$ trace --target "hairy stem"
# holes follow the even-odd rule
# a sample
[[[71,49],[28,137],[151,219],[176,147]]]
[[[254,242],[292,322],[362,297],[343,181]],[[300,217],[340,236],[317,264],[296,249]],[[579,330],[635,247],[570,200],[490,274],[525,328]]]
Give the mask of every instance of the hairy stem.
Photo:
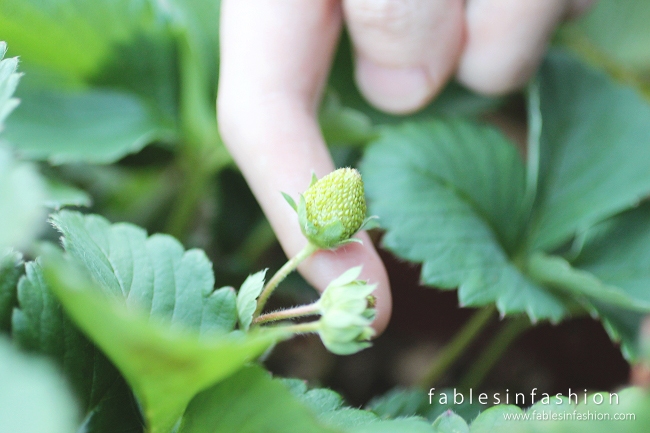
[[[460,389],[466,390],[478,387],[509,347],[524,331],[530,327],[530,321],[525,315],[517,318],[509,320],[493,338],[479,356],[474,362],[472,367],[460,382]]]
[[[275,275],[269,280],[259,297],[257,303],[257,308],[254,315],[254,318],[259,316],[263,310],[268,299],[280,283],[293,271],[297,268],[299,264],[316,251],[318,250],[318,247],[309,242],[308,242],[306,246],[275,273]]]
[[[296,334],[302,334],[313,333],[317,332],[320,328],[320,320],[311,322],[298,324],[288,326],[284,326],[280,329]]]
[[[437,359],[431,366],[429,370],[422,378],[419,383],[421,387],[426,388],[436,383],[467,349],[478,336],[485,326],[494,316],[496,310],[494,306],[488,306],[477,311],[463,327],[444,348],[441,355]]]
[[[319,310],[317,303],[305,305],[261,315],[254,320],[253,319],[253,324],[262,324],[270,322],[314,315],[318,314]]]

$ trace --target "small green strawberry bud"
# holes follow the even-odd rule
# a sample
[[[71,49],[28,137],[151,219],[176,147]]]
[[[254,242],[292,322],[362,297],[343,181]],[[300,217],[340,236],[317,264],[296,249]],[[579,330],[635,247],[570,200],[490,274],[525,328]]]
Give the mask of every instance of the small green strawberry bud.
[[[318,332],[322,342],[329,351],[335,354],[342,355],[348,355],[356,353],[371,346],[369,339],[375,335],[374,331],[370,326],[368,320],[362,317],[349,314],[339,311],[335,311],[320,319],[320,329]]]
[[[310,186],[301,197],[298,205],[285,193],[285,197],[291,206],[298,211],[301,230],[311,243],[323,249],[333,249],[341,245],[351,242],[361,242],[351,237],[366,225],[372,218],[366,219],[366,204],[364,194],[364,186],[360,174],[356,169],[348,168],[344,168],[334,171],[319,180],[314,177]]]
[[[375,334],[371,324],[375,317],[374,305],[369,305],[369,298],[375,299],[371,294],[375,287],[357,279],[361,271],[361,266],[349,270],[330,283],[316,304],[322,316],[320,323],[320,328],[318,332],[324,344],[331,352],[342,355],[355,353],[371,345],[368,340]]]

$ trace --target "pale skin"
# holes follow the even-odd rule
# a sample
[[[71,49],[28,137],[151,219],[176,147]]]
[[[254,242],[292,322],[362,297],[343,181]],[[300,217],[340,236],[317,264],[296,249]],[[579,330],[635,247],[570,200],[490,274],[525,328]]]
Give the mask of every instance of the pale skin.
[[[501,94],[523,87],[538,67],[552,32],[559,22],[582,13],[594,0],[222,0],[221,21],[221,65],[217,106],[220,131],[225,142],[269,220],[286,254],[291,257],[303,248],[306,241],[299,228],[296,214],[281,196],[280,190],[296,197],[308,187],[312,171],[320,178],[335,169],[315,118],[324,86],[344,20],[350,33],[356,56],[355,77],[360,90],[370,103],[387,112],[406,113],[416,111],[435,97],[450,78],[454,77],[471,89],[484,94]],[[313,286],[322,291],[330,281],[352,267],[363,264],[362,278],[377,286],[377,318],[374,325],[379,333],[388,325],[391,311],[390,283],[384,266],[366,233],[360,233],[363,244],[352,244],[334,251],[320,251],[304,262],[298,269]]]

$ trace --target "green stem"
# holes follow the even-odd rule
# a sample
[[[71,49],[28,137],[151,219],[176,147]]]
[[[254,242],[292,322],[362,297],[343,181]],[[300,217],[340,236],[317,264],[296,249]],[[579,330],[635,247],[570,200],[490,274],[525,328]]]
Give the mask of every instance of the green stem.
[[[253,319],[253,324],[262,324],[275,321],[291,319],[319,314],[318,303],[305,305],[261,315],[254,320]]]
[[[314,333],[319,331],[320,327],[320,320],[304,323],[281,327],[280,329],[296,334],[301,334]]]
[[[562,257],[549,255],[542,253],[536,253],[531,255],[526,264],[527,275],[537,282],[579,299],[586,296],[602,302],[626,309],[635,310],[642,308],[638,301],[632,300],[620,291],[617,287],[608,285],[597,278],[591,273],[572,267],[570,263]]]
[[[298,267],[298,265],[312,254],[319,249],[318,247],[309,242],[308,242],[306,246],[295,256],[289,260],[286,264],[279,269],[276,273],[268,282],[264,288],[258,299],[257,306],[254,316],[255,317],[259,316],[263,310],[268,299],[280,283],[293,271]]]
[[[167,223],[166,232],[182,239],[211,178],[223,167],[230,163],[231,159],[224,146],[218,131],[214,106],[211,87],[205,73],[206,68],[200,54],[196,49],[196,38],[188,31],[188,27],[179,22],[176,27],[178,44],[180,77],[179,112],[179,122],[182,135],[180,165],[183,181],[178,197]]]
[[[530,321],[525,315],[508,321],[493,338],[479,356],[474,362],[472,367],[460,382],[460,389],[467,390],[475,388],[479,386],[498,361],[504,354],[509,347],[524,331],[530,327]]]
[[[209,81],[205,72],[207,68],[201,55],[196,48],[198,44],[195,36],[187,26],[183,25],[177,29],[177,34],[180,68],[180,84],[179,107],[180,126],[188,146],[201,150],[207,150],[222,146],[216,121],[216,112],[214,106],[214,101]],[[212,160],[197,161],[202,162],[204,166],[217,163]]]
[[[533,80],[528,87],[527,95],[528,97],[528,132],[526,154],[526,188],[524,197],[524,210],[527,215],[532,210],[537,194],[539,178],[540,160],[540,144],[542,129],[542,120],[540,104],[540,92],[538,80]]]
[[[172,208],[166,225],[165,232],[179,239],[183,239],[195,213],[198,203],[203,196],[213,173],[196,166],[194,170],[185,169],[181,171],[184,178],[176,202]]]
[[[454,337],[452,341],[445,346],[441,354],[432,365],[429,370],[422,378],[419,383],[422,388],[427,388],[431,385],[435,384],[465,351],[470,345],[480,334],[484,327],[493,317],[496,310],[494,306],[489,306],[477,311],[463,327]]]

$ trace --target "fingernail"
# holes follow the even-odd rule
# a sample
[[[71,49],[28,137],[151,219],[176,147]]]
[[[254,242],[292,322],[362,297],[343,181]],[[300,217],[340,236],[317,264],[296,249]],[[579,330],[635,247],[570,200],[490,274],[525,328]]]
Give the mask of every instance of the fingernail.
[[[371,103],[382,110],[397,113],[407,113],[416,110],[424,105],[431,97],[433,93],[433,88],[423,67],[410,67],[402,68],[381,66],[361,56],[356,61],[356,80],[361,91]]]

